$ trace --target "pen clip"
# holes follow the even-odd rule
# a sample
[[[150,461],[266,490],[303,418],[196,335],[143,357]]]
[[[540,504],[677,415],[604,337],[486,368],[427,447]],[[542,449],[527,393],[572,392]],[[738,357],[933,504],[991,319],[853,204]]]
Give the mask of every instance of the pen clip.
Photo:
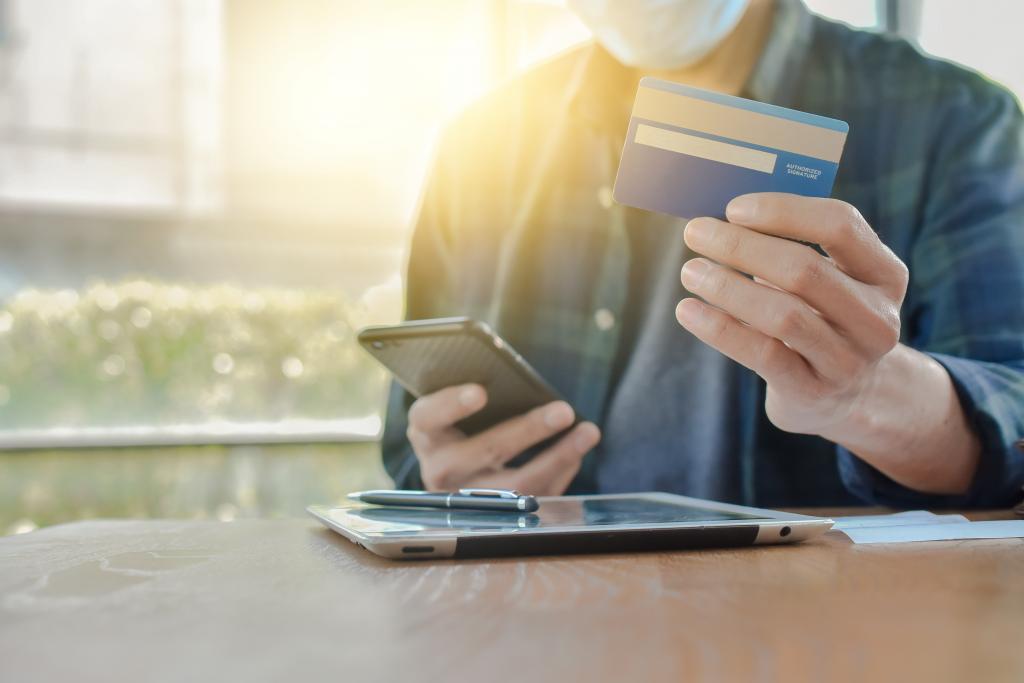
[[[500,489],[472,488],[463,488],[458,491],[459,495],[467,496],[496,497],[506,499],[517,499],[521,497],[520,493],[514,490]]]

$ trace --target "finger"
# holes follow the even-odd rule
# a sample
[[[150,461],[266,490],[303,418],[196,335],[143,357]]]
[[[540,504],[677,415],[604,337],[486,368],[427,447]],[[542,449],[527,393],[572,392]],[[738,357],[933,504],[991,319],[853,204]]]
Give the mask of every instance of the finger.
[[[431,488],[445,490],[464,485],[473,478],[501,471],[507,462],[531,446],[571,426],[575,415],[570,406],[563,401],[555,401],[499,424],[471,437],[454,438],[441,448],[427,449],[421,458],[421,470],[425,481]]]
[[[500,472],[495,479],[501,488],[510,488],[533,495],[559,495],[563,493],[579,470],[583,457],[600,442],[600,431],[594,423],[585,422],[578,425],[550,448],[541,453],[520,468],[508,468]]]
[[[699,218],[689,222],[684,232],[684,239],[691,249],[716,261],[769,282],[799,297],[855,342],[859,348],[873,351],[886,348],[894,329],[898,330],[898,304],[874,287],[857,281],[841,271],[831,261],[807,246],[712,218]]]
[[[688,261],[682,269],[681,280],[686,288],[706,301],[757,330],[782,342],[805,358],[818,374],[833,380],[843,379],[856,373],[861,362],[858,352],[818,314],[800,299],[786,292],[754,282],[729,269],[699,258]]]
[[[460,466],[454,461],[472,461],[480,469],[500,469],[510,460],[528,448],[570,427],[575,417],[573,410],[566,401],[555,401],[511,419],[453,445],[445,455],[453,459],[453,466]]]
[[[677,318],[681,325],[701,340],[737,362],[749,368],[778,389],[781,394],[807,394],[807,388],[818,383],[807,363],[793,350],[788,348],[780,341],[742,324],[729,315],[695,299],[687,298],[680,302],[676,310]]]
[[[699,218],[690,221],[684,231],[684,240],[690,249],[713,260],[771,283],[806,299],[816,299],[812,303],[832,304],[829,299],[835,299],[835,305],[841,306],[862,295],[853,281],[826,258],[808,246],[762,233],[737,225],[711,218]]]
[[[808,197],[782,193],[757,193],[739,196],[730,202],[725,212],[729,220],[757,231],[820,244],[842,270],[862,282],[905,289],[906,267],[882,241],[854,206],[836,199]]]
[[[457,422],[483,408],[487,401],[486,391],[482,386],[475,384],[466,384],[448,387],[418,398],[409,409],[408,421],[411,428],[428,435],[451,428]]]

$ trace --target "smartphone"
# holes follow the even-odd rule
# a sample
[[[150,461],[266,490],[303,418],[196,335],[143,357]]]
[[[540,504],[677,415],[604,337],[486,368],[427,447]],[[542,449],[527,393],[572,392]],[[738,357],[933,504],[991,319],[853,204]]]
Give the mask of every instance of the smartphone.
[[[460,317],[409,321],[398,325],[369,327],[360,331],[357,338],[361,345],[391,372],[397,381],[416,398],[450,386],[471,383],[481,384],[487,390],[488,400],[483,409],[455,425],[469,436],[552,401],[564,399],[515,351],[486,324],[469,318]]]

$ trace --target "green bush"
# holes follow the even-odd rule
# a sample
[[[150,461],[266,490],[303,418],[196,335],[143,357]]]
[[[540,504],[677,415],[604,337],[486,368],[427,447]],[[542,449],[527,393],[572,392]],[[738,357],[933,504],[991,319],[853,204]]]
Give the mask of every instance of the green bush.
[[[236,286],[183,286],[131,280],[116,285],[98,284],[81,291],[23,290],[0,307],[0,429],[57,427],[194,424],[221,420],[234,422],[273,421],[288,418],[329,419],[366,416],[379,412],[386,380],[384,372],[355,344],[355,331],[371,318],[366,306],[337,290],[244,289]],[[390,307],[397,311],[397,293],[388,293]]]

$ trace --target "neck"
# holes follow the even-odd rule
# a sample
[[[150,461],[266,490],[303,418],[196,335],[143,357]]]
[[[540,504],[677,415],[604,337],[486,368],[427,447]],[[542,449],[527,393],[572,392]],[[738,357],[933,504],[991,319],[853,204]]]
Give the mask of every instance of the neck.
[[[635,69],[636,81],[643,76],[653,76],[667,80],[734,95],[739,94],[747,82],[762,52],[771,28],[774,11],[774,0],[751,0],[750,4],[736,27],[714,50],[697,63],[680,69],[668,70],[655,70]]]

